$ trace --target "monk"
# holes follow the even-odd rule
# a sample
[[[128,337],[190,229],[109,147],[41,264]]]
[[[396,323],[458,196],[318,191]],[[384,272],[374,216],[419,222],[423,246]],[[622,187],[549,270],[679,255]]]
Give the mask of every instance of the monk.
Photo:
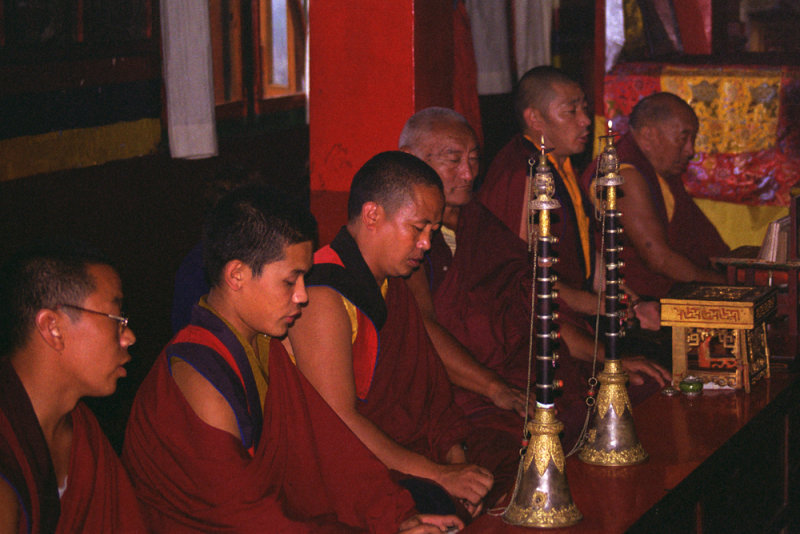
[[[61,243],[57,245],[41,244],[22,250],[9,260],[0,273],[0,403],[0,533],[147,532],[130,480],[92,413],[80,399],[85,396],[107,396],[115,392],[118,380],[126,375],[124,366],[130,359],[128,348],[137,340],[121,311],[123,297],[120,278],[103,254],[81,243]]]
[[[698,120],[692,108],[676,94],[662,92],[645,97],[634,108],[630,116],[630,130],[618,142],[616,147],[620,163],[620,173],[624,179],[617,205],[624,215],[626,242],[622,255],[626,285],[636,294],[658,298],[664,297],[674,282],[696,281],[725,284],[725,276],[711,267],[709,257],[726,255],[730,250],[713,225],[696,205],[684,188],[682,177],[694,153],[694,144],[698,129]],[[584,188],[592,182],[593,165],[582,176]]]
[[[493,483],[493,471],[517,470],[518,452],[492,446],[490,441],[479,439],[454,401],[447,374],[428,336],[417,303],[403,280],[422,264],[434,232],[440,227],[444,200],[441,180],[434,170],[414,156],[399,151],[377,154],[354,175],[347,205],[349,220],[331,244],[315,253],[315,265],[308,279],[309,305],[288,335],[298,366],[337,413],[376,456],[412,489],[419,507],[431,505],[437,489],[464,506],[473,515],[479,512]],[[487,502],[491,506],[511,484]]]
[[[211,289],[194,309],[190,323],[167,345],[137,393],[126,434],[123,455],[150,527],[155,532],[195,532],[200,531],[273,532],[438,532],[463,525],[456,517],[417,516],[410,494],[390,480],[389,473],[336,416],[294,366],[280,341],[307,301],[304,278],[311,265],[311,252],[317,226],[307,208],[270,189],[248,186],[223,197],[211,212],[203,231],[203,263]]]
[[[559,277],[557,285],[562,303],[560,324],[562,337],[572,356],[586,361],[594,357],[594,336],[589,322],[585,319],[598,313],[594,271],[597,264],[593,240],[594,218],[591,201],[580,187],[569,157],[582,152],[589,138],[589,118],[584,93],[578,84],[556,68],[544,66],[531,69],[520,79],[515,96],[515,109],[522,132],[513,138],[496,156],[489,169],[484,183],[478,193],[478,198],[524,242],[528,242],[530,229],[528,207],[528,185],[529,160],[538,156],[541,139],[550,151],[548,159],[554,172],[555,195],[562,207],[553,216],[552,232],[559,240],[556,246],[559,259],[556,269]],[[663,386],[670,377],[666,370],[640,357],[625,358],[625,365],[633,384],[643,384],[643,375],[650,376]],[[660,321],[657,304],[642,302],[633,310],[644,328],[658,329]],[[603,346],[598,348],[598,359],[603,360]]]
[[[452,381],[456,384],[456,400],[476,425],[503,428],[519,437],[522,419],[508,411],[497,408],[508,408],[487,395],[496,381],[516,394],[527,386],[529,347],[532,273],[525,244],[477,200],[473,199],[472,186],[477,175],[479,147],[472,129],[460,114],[445,108],[428,108],[414,114],[407,122],[400,137],[401,148],[423,159],[438,172],[445,186],[445,206],[441,231],[435,234],[423,269],[418,270],[409,278],[408,283],[419,303],[428,331],[444,362]],[[567,347],[561,346],[557,376],[566,383],[557,400],[560,418],[566,427],[564,442],[571,447],[577,437],[586,414],[586,407],[583,401],[590,368],[571,357]],[[477,365],[477,372],[467,372]]]
[[[449,298],[437,299],[441,287],[448,284],[451,278],[459,276],[448,271],[449,262],[439,261],[439,253],[452,257],[449,247],[455,248],[461,209],[468,204],[492,219],[497,220],[477,202],[472,203],[472,188],[480,163],[480,150],[476,136],[464,117],[451,109],[434,107],[417,112],[407,122],[399,138],[400,149],[417,156],[436,170],[444,185],[445,203],[440,231],[434,234],[431,241],[431,249],[422,268],[416,270],[407,280],[421,310],[426,328],[453,384],[457,386],[456,399],[469,416],[472,410],[465,405],[477,395],[502,410],[516,412],[519,417],[511,417],[516,435],[521,435],[521,417],[526,413],[525,393],[521,388],[509,385],[499,372],[507,363],[504,353],[522,337],[528,337],[527,328],[519,332],[494,331],[494,326],[487,323],[473,323],[469,306],[449,309]],[[508,313],[521,316],[522,322],[530,315],[529,304],[530,278],[527,274],[527,256],[523,255],[518,270],[511,271],[512,279],[490,276],[481,280],[488,285],[490,278],[499,282],[497,287],[472,288],[487,298],[479,305],[490,307],[492,302],[502,302],[501,307],[512,306]],[[503,286],[517,293],[507,298],[499,296]],[[487,310],[483,317],[503,315],[500,308],[495,312]],[[453,287],[455,291],[469,292],[466,287]],[[505,234],[508,230],[500,223],[500,232]],[[479,216],[471,214],[466,217],[473,221]],[[488,223],[490,232],[497,228]],[[432,264],[436,266],[435,274],[431,272]],[[474,395],[464,395],[466,389]]]

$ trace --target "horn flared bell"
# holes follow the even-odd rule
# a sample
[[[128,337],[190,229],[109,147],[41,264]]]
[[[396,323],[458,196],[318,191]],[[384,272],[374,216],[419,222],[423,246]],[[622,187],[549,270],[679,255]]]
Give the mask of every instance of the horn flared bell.
[[[559,434],[564,425],[555,418],[554,408],[545,408],[537,406],[533,419],[526,427],[531,437],[526,451],[520,462],[515,488],[510,502],[502,516],[503,520],[510,524],[530,527],[555,528],[573,525],[582,519],[582,515],[572,500],[565,472],[565,457],[559,438]]]
[[[589,464],[605,466],[625,466],[637,464],[646,460],[648,455],[637,438],[632,415],[632,409],[626,386],[628,376],[619,360],[607,360],[604,370],[597,376],[600,383],[595,411],[585,442],[578,455],[582,461]]]

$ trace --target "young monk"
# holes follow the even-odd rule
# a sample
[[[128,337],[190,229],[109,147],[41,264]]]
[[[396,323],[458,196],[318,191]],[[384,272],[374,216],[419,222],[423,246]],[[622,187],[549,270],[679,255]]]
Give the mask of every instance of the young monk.
[[[121,311],[123,297],[119,275],[102,254],[82,244],[64,243],[57,245],[39,245],[23,250],[7,262],[0,273],[0,425],[0,533],[147,532],[129,478],[90,410],[79,400],[86,396],[106,396],[115,392],[118,379],[126,375],[124,366],[130,359],[128,348],[136,339]]]
[[[225,196],[210,213],[203,233],[203,263],[211,291],[193,310],[191,322],[167,345],[137,393],[128,425],[123,454],[150,528],[156,532],[234,531],[239,532],[349,532],[359,530],[387,533],[410,529],[415,532],[436,532],[462,524],[454,517],[417,516],[409,494],[390,480],[387,470],[364,447],[295,368],[279,340],[299,316],[307,298],[304,279],[309,268],[316,225],[308,209],[269,189],[251,186]]]

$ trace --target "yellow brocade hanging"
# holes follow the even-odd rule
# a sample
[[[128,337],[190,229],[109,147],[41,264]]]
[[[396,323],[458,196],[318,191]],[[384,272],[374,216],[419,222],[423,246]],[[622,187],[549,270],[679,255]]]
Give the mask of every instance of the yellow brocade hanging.
[[[700,126],[695,147],[696,151],[707,154],[752,152],[769,149],[775,146],[780,98],[781,68],[748,69],[720,68],[688,68],[667,66],[663,69],[661,77],[662,90],[678,94],[690,103],[698,117]]]

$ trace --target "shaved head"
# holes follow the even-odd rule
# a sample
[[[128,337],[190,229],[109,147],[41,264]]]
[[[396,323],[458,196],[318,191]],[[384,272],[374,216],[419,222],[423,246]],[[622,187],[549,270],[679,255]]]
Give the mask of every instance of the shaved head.
[[[540,66],[529,70],[522,77],[518,83],[515,95],[515,115],[519,124],[524,132],[526,125],[524,117],[524,111],[529,108],[536,109],[544,113],[549,103],[554,99],[557,94],[555,86],[559,84],[564,85],[579,85],[559,69],[549,66]]]
[[[400,149],[415,155],[431,166],[439,175],[444,186],[445,199],[448,206],[462,206],[471,201],[474,181],[478,174],[480,166],[480,147],[473,129],[462,115],[451,109],[439,107],[430,107],[417,112],[407,121],[399,140]]]
[[[452,109],[441,107],[430,107],[422,110],[411,116],[406,123],[400,135],[398,144],[400,149],[409,151],[418,154],[421,147],[426,141],[426,137],[439,127],[445,125],[458,125],[467,128],[475,134],[467,120],[460,114]]]
[[[698,119],[692,108],[683,100],[673,93],[659,92],[642,99],[634,108],[630,116],[631,132],[637,144],[657,173],[665,177],[679,176],[685,172],[694,153],[694,145],[699,127]]]
[[[682,113],[690,115],[697,121],[696,114],[689,104],[675,94],[667,92],[659,92],[648,96],[639,101],[635,106],[632,111],[629,118],[630,125],[634,130],[638,130],[645,126],[662,123]]]
[[[435,187],[443,191],[442,181],[436,171],[416,156],[400,151],[387,151],[374,156],[359,169],[353,179],[348,200],[348,219],[352,221],[358,218],[365,203],[374,202],[381,206],[390,214],[398,207],[414,196],[414,186],[419,185]]]

